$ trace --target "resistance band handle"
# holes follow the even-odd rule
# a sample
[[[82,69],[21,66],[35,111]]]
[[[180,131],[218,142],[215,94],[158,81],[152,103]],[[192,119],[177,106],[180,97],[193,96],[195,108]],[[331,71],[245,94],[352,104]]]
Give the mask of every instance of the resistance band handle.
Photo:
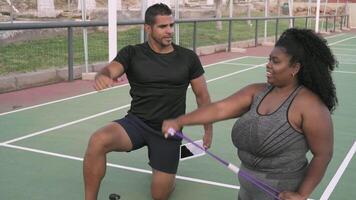
[[[172,128],[170,128],[168,129],[168,133],[170,136],[174,136],[176,131]]]
[[[238,174],[239,170],[240,169],[236,166],[230,163],[229,163],[227,167],[236,174]]]

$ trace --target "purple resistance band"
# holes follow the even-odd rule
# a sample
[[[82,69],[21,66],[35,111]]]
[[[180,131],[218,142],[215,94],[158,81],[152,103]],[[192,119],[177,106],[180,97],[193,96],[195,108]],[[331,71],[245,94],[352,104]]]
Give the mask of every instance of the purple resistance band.
[[[247,180],[249,181],[268,194],[274,198],[278,200],[279,200],[278,194],[280,193],[279,191],[270,186],[255,178],[249,174],[245,172],[240,170],[239,168],[215,155],[201,146],[195,143],[193,140],[186,136],[181,132],[177,131],[176,133],[174,129],[169,129],[168,132],[171,136],[176,135],[181,138],[191,143],[198,148],[202,150],[215,159],[224,165],[229,169],[235,173],[237,175],[238,173]]]

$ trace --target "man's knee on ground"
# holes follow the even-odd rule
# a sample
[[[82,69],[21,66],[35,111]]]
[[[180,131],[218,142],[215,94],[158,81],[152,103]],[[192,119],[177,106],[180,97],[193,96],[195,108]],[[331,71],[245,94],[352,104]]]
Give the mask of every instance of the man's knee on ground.
[[[167,187],[163,187],[165,188],[152,188],[151,192],[152,198],[152,199],[157,200],[167,200],[172,192],[173,192],[173,187],[169,188]]]
[[[175,187],[175,175],[161,172],[154,170],[152,182],[151,189],[152,198],[155,200],[164,200],[168,199],[168,198],[173,191]]]

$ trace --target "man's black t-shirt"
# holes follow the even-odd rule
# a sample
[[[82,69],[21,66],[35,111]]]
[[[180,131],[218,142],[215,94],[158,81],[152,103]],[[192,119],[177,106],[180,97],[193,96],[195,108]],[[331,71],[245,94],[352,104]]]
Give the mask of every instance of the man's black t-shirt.
[[[190,81],[202,75],[204,71],[199,59],[193,51],[173,44],[174,51],[166,54],[160,54],[153,51],[147,42],[132,46],[127,46],[120,50],[115,59],[115,60],[123,65],[126,74],[131,87],[130,94],[132,98],[130,110],[127,112],[134,114],[151,127],[160,131],[163,120],[177,117],[185,113],[186,105],[186,91]]]

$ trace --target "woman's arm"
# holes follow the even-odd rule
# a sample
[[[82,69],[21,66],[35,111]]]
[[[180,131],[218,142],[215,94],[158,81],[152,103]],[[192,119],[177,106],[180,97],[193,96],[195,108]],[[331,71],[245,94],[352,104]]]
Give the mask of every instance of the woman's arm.
[[[265,86],[265,84],[253,84],[255,85],[250,85],[238,91],[234,94],[224,99],[217,102],[202,106],[194,111],[187,114],[181,116],[175,119],[167,120],[164,121],[162,127],[162,132],[165,133],[166,137],[169,135],[167,133],[169,128],[173,128],[175,130],[181,130],[182,126],[189,125],[195,125],[212,123],[214,122],[239,116],[248,111],[252,102],[254,96],[256,92],[261,91]]]
[[[303,132],[306,136],[307,142],[313,155],[311,162],[309,164],[306,175],[297,192],[281,192],[280,198],[284,200],[288,200],[297,199],[295,200],[307,199],[313,191],[317,186],[323,177],[329,163],[332,157],[333,151],[333,127],[330,113],[326,106],[318,99],[312,97],[312,102],[305,99],[302,114],[302,128]]]

